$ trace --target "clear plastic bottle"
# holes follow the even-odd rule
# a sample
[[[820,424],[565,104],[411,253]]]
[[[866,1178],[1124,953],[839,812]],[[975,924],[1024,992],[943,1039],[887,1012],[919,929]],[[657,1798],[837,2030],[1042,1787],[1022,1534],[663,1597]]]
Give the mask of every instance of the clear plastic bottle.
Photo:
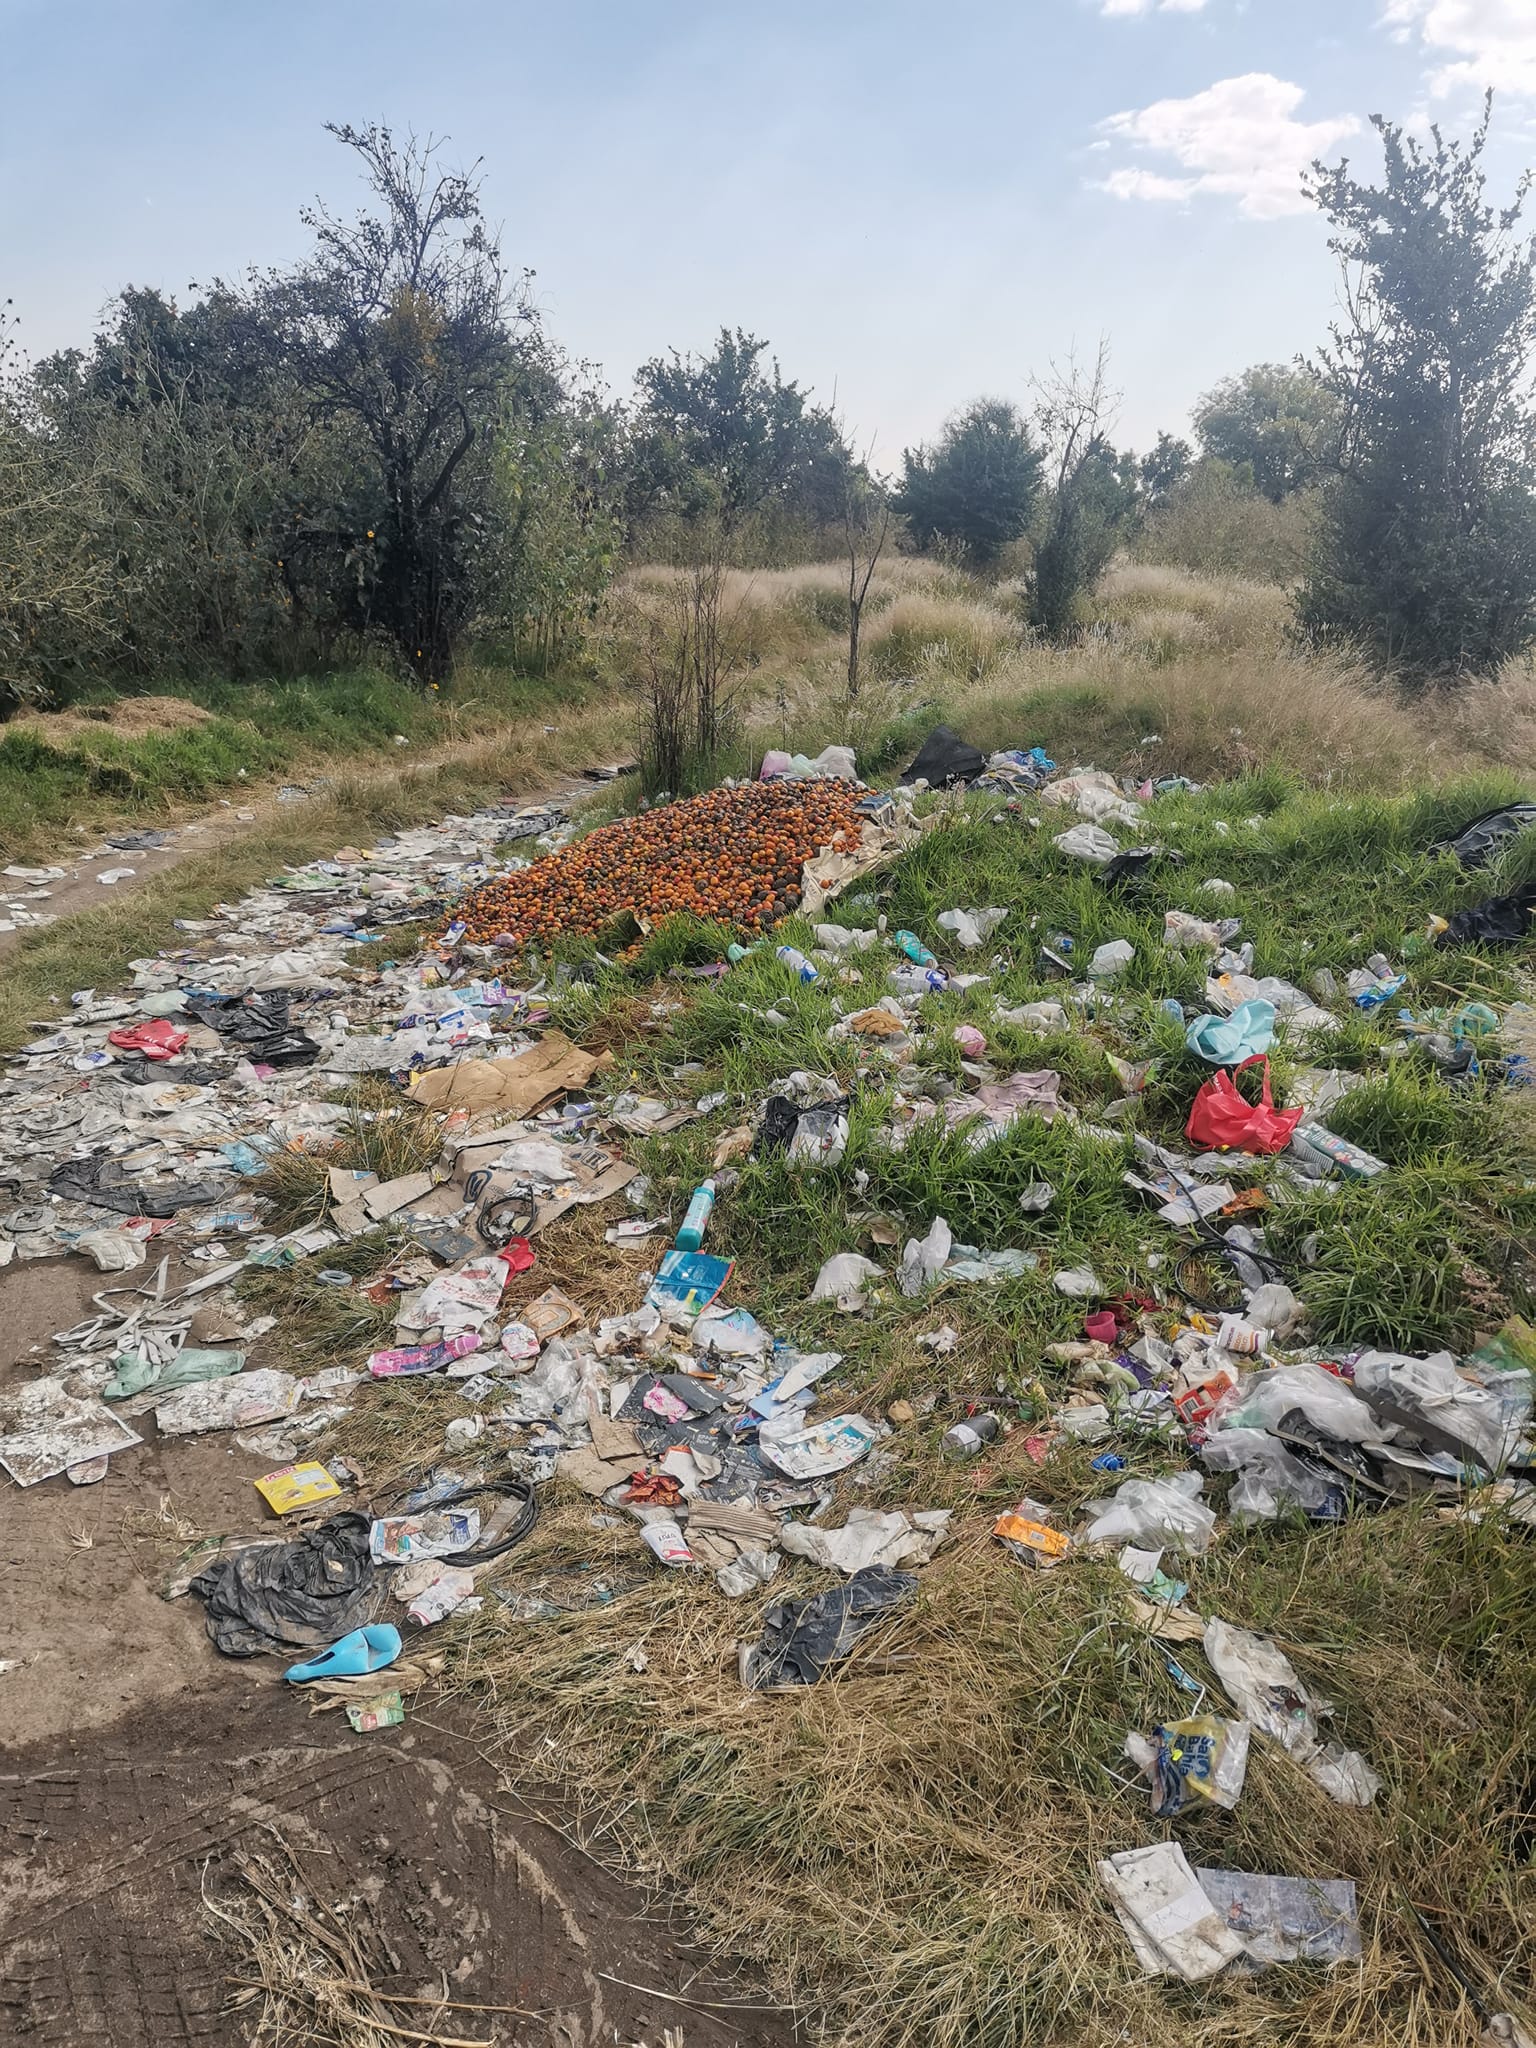
[[[676,1248],[688,1252],[696,1251],[700,1248],[716,1198],[716,1184],[713,1179],[705,1179],[695,1191],[676,1238]]]
[[[788,945],[780,945],[776,950],[776,956],[780,962],[791,969],[803,983],[814,982],[818,977],[818,971],[814,963],[798,949]]]

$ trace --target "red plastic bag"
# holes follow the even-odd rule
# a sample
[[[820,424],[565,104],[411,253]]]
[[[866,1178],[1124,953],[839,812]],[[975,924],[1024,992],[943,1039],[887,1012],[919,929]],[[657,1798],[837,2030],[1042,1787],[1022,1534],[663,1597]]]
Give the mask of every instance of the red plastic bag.
[[[187,1045],[189,1034],[187,1030],[176,1026],[164,1019],[152,1020],[113,1030],[108,1035],[109,1043],[122,1049],[139,1052],[152,1061],[165,1061],[174,1058]]]
[[[1269,1074],[1269,1061],[1266,1055],[1255,1055],[1242,1062],[1232,1073],[1222,1069],[1196,1093],[1185,1130],[1190,1141],[1205,1148],[1238,1150],[1258,1154],[1275,1154],[1285,1149],[1305,1110],[1278,1110],[1273,1103]],[[1251,1105],[1237,1088],[1233,1074],[1255,1065],[1262,1067],[1261,1102]]]

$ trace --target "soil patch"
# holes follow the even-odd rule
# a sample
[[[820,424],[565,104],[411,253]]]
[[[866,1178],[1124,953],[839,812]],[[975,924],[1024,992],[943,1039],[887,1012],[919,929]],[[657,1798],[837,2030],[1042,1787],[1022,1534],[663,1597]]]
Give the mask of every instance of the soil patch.
[[[373,1989],[427,2002],[386,2008],[419,2039],[474,2039],[499,2048],[584,2048],[682,2038],[693,2048],[791,2048],[799,2036],[746,1980],[704,1976],[685,1939],[564,1836],[511,1801],[463,1729],[421,1722],[357,1737],[341,1715],[309,1716],[302,1698],[273,1689],[270,1666],[245,1689],[154,1706],[80,1747],[55,1742],[17,1756],[0,1780],[0,2036],[58,2048],[110,2040],[114,2048],[233,2048],[253,2041],[263,2005],[250,1952],[207,1903],[239,1913],[252,1861],[287,1874],[296,1901],[317,1900],[352,1926],[377,1965]],[[436,1998],[517,2012],[431,2011]]]

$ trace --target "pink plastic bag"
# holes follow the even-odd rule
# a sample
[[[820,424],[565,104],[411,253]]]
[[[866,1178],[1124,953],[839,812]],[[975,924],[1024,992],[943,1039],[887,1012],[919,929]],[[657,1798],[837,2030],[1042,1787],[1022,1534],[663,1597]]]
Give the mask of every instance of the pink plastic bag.
[[[1256,1064],[1262,1068],[1261,1101],[1256,1105],[1250,1104],[1238,1089],[1233,1074],[1223,1069],[1200,1088],[1195,1097],[1186,1126],[1188,1140],[1204,1148],[1237,1150],[1258,1154],[1275,1154],[1285,1149],[1305,1110],[1279,1110],[1274,1106],[1266,1055],[1253,1055],[1234,1070],[1237,1074]]]

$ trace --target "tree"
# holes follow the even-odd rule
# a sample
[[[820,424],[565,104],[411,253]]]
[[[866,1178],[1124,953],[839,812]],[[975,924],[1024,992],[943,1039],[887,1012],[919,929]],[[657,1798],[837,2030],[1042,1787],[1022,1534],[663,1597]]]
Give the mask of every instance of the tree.
[[[1192,417],[1204,454],[1248,475],[1253,486],[1276,504],[1293,492],[1313,487],[1332,464],[1339,409],[1337,399],[1322,378],[1304,364],[1260,364],[1218,384],[1197,402]]]
[[[1065,368],[1037,383],[1037,420],[1051,458],[1051,483],[1042,533],[1036,545],[1029,589],[1031,623],[1055,643],[1075,639],[1081,629],[1081,601],[1103,574],[1136,507],[1108,438],[1120,395],[1108,386],[1108,345],[1102,342],[1090,368],[1070,357]]]
[[[1137,466],[1139,486],[1149,506],[1155,507],[1165,502],[1190,474],[1194,463],[1193,452],[1188,443],[1165,432],[1159,432],[1154,448],[1140,459]]]
[[[1330,243],[1345,269],[1346,312],[1322,358],[1325,378],[1341,409],[1340,475],[1328,493],[1319,547],[1297,607],[1303,627],[1358,644],[1407,682],[1421,684],[1488,676],[1536,642],[1536,429],[1529,382],[1536,339],[1536,240],[1517,235],[1532,174],[1523,175],[1508,207],[1487,204],[1483,160],[1491,117],[1491,94],[1470,143],[1447,141],[1436,128],[1424,146],[1381,117],[1372,118],[1384,149],[1384,181],[1374,186],[1351,176],[1348,163],[1314,166],[1308,190],[1335,230]]]
[[[344,438],[317,425],[305,393],[278,363],[245,304],[222,288],[183,310],[156,290],[127,289],[113,303],[91,347],[47,358],[32,375],[27,397],[53,462],[92,480],[87,540],[112,582],[118,664],[142,672],[250,674],[298,666],[324,653],[330,621],[326,608],[298,605],[284,578],[285,543],[303,510],[349,486],[355,467]]]
[[[948,419],[936,444],[903,451],[903,481],[896,500],[917,546],[924,550],[943,540],[954,544],[978,567],[992,566],[1005,548],[1026,533],[1039,494],[1044,458],[1017,409],[1005,400],[982,398]]]
[[[507,378],[521,358],[531,366],[537,355],[538,325],[530,305],[513,299],[497,241],[482,218],[477,171],[440,170],[437,143],[410,138],[398,145],[387,127],[328,124],[329,132],[359,156],[379,210],[347,223],[318,203],[301,216],[315,237],[315,253],[299,270],[267,277],[255,311],[269,330],[278,359],[311,395],[320,419],[353,426],[370,458],[357,499],[295,529],[288,558],[345,562],[352,587],[351,618],[359,629],[385,635],[414,677],[425,684],[444,676],[476,602],[472,561],[481,520],[463,488],[472,451],[484,452]]]
[[[846,481],[843,515],[845,549],[848,560],[848,633],[847,704],[850,712],[857,701],[860,685],[860,646],[863,612],[875,570],[888,540],[891,520],[891,504],[887,487],[870,474],[865,464],[849,470]]]
[[[0,308],[0,713],[45,701],[54,683],[112,646],[115,637],[110,576],[92,541],[96,481],[91,473],[62,458],[56,445],[31,416],[9,299]]]
[[[685,524],[718,521],[730,539],[739,541],[750,522],[820,528],[841,519],[844,477],[852,460],[832,411],[816,405],[796,382],[783,380],[777,360],[763,362],[768,343],[742,330],[721,329],[713,354],[704,357],[676,352],[647,361],[635,375],[638,398],[631,454],[630,510],[636,520],[673,514]]]

